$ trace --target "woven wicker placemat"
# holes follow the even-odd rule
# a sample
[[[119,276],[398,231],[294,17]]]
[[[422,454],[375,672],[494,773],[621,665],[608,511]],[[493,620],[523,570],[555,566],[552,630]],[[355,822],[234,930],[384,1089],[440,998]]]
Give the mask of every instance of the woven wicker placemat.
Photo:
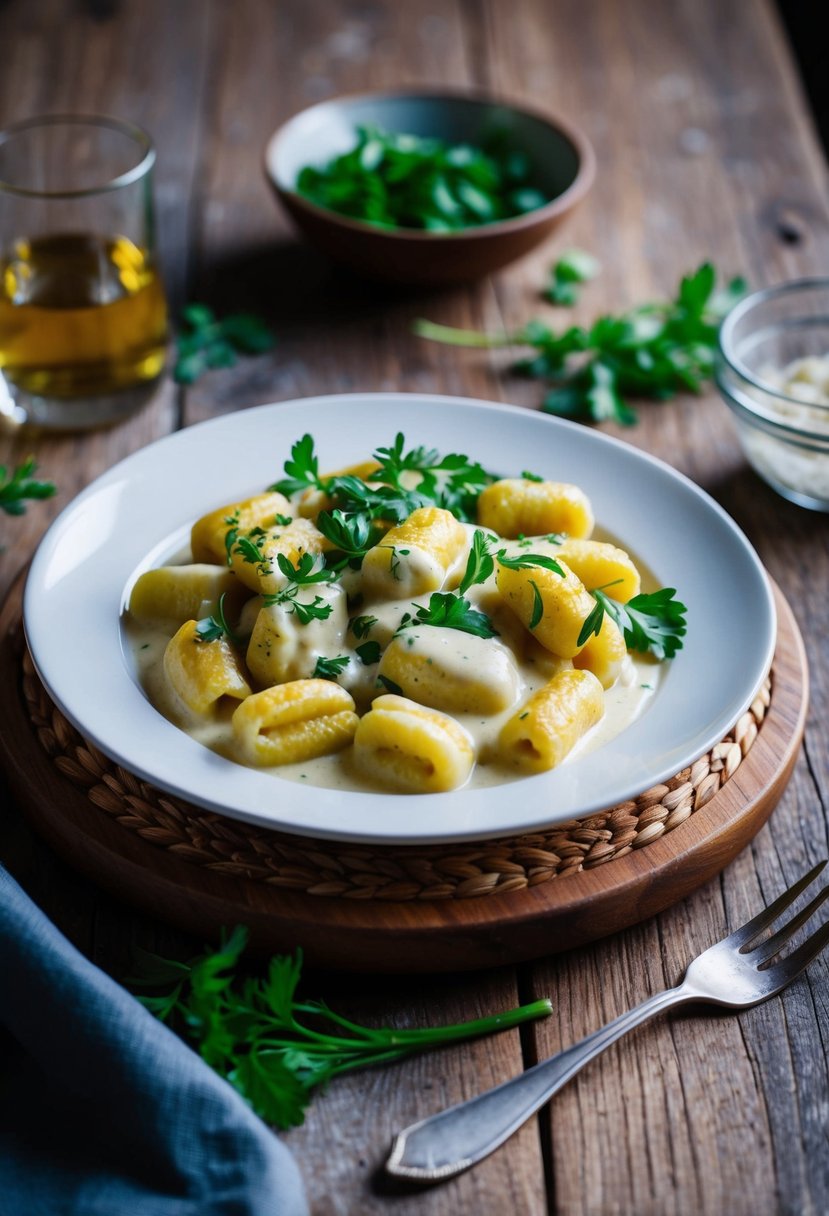
[[[292,835],[253,826],[200,808],[162,792],[107,758],[73,728],[49,698],[24,650],[23,693],[38,740],[63,776],[85,791],[90,801],[117,824],[182,860],[227,875],[315,896],[356,900],[404,901],[462,899],[519,890],[612,862],[665,836],[702,808],[733,775],[755,741],[771,701],[771,681],[767,678],[752,704],[721,742],[665,783],[646,790],[636,798],[579,820],[570,820],[540,832],[479,842],[418,846],[359,845]]]

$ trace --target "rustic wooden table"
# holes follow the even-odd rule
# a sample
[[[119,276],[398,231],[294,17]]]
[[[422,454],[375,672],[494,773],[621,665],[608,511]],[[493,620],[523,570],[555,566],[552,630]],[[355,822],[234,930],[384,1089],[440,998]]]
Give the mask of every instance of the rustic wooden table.
[[[184,425],[263,402],[344,390],[422,389],[537,406],[540,386],[514,379],[499,356],[458,352],[416,341],[409,324],[420,313],[450,324],[508,328],[547,308],[537,296],[548,265],[565,242],[593,250],[605,268],[576,311],[580,319],[671,291],[680,273],[707,259],[760,285],[829,267],[826,169],[779,20],[769,0],[698,0],[697,4],[462,0],[260,2],[88,0],[69,9],[59,0],[10,0],[0,8],[0,123],[46,111],[107,112],[142,122],[158,143],[157,197],[164,273],[174,307],[193,297],[266,314],[279,336],[275,353],[205,377],[186,392],[168,381],[150,406],[115,430],[83,436],[2,439],[0,463],[13,463],[31,450],[59,487],[57,498],[1,524],[0,593],[13,583],[49,521],[87,483],[129,452]],[[510,1075],[574,1040],[679,977],[687,960],[777,893],[826,851],[829,828],[829,665],[826,654],[829,555],[827,518],[782,502],[746,468],[724,408],[713,390],[664,405],[646,405],[624,440],[658,455],[705,487],[743,527],[795,610],[811,661],[812,709],[794,777],[768,825],[724,874],[668,913],[593,946],[513,969],[411,980],[311,978],[318,992],[368,1018],[434,1022],[483,1014],[539,993],[553,998],[554,1016],[531,1029],[340,1081],[314,1103],[305,1125],[286,1137],[301,1166],[315,1213],[745,1213],[829,1211],[829,1009],[826,956],[780,998],[739,1016],[707,1012],[661,1018],[608,1051],[505,1147],[474,1171],[429,1192],[396,1194],[374,1177],[393,1130]],[[287,116],[317,99],[362,88],[420,82],[485,86],[572,116],[586,128],[599,156],[596,186],[564,233],[523,263],[468,289],[410,300],[366,288],[333,274],[320,257],[296,242],[264,183],[260,157],[267,135]],[[130,910],[73,873],[35,836],[7,797],[0,827],[0,857],[66,933],[103,967],[122,974],[133,943],[185,954],[198,944]]]

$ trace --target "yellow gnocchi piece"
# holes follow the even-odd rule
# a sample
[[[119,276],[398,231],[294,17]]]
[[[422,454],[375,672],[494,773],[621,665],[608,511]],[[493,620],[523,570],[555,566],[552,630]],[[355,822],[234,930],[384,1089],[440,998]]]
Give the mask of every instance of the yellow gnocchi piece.
[[[421,704],[452,713],[474,713],[489,715],[503,711],[513,704],[519,695],[520,679],[515,660],[504,645],[495,639],[483,638],[441,627],[428,627],[421,631],[412,626],[391,640],[381,659],[378,674],[390,680],[401,689],[404,696],[412,698]]]
[[[295,518],[288,525],[272,527],[265,530],[265,535],[255,538],[263,560],[259,563],[250,561],[235,546],[231,553],[231,569],[238,579],[252,591],[273,594],[287,583],[287,579],[277,566],[277,556],[283,553],[295,566],[303,553],[321,554],[331,548],[330,543],[309,519]]]
[[[580,488],[570,484],[546,481],[538,482],[522,478],[499,480],[486,487],[478,498],[477,515],[480,525],[508,538],[515,538],[521,535],[532,536],[550,533],[564,533],[577,538],[588,538],[593,530],[594,519],[590,501]]]
[[[347,691],[332,681],[319,679],[308,679],[290,682],[255,693],[244,700],[233,714],[232,724],[235,741],[244,762],[258,766],[273,766],[304,761],[339,751],[351,743],[359,721],[352,698]]]
[[[246,595],[231,572],[214,564],[198,563],[184,566],[166,566],[144,572],[135,583],[131,593],[128,608],[130,615],[139,622],[174,621],[180,624],[191,619],[199,619],[216,611],[220,595],[226,595],[228,608],[234,613],[240,611]]]
[[[360,720],[354,739],[354,762],[359,771],[402,792],[423,793],[445,792],[463,785],[471,773],[475,757],[472,741],[465,730],[452,718],[401,696],[387,694],[376,698],[370,711]]]
[[[601,683],[590,671],[561,671],[530,697],[520,710],[509,719],[500,732],[498,743],[499,756],[504,763],[528,773],[543,773],[559,765],[580,738],[602,718],[604,711],[604,697]]]
[[[197,621],[191,620],[184,623],[168,643],[163,656],[163,671],[169,686],[185,706],[193,713],[203,715],[208,714],[222,697],[240,700],[250,695],[251,690],[234,652],[224,637],[208,642],[200,641],[196,634]]]
[[[591,671],[600,681],[604,689],[609,689],[620,675],[627,652],[625,640],[615,621],[605,614],[603,618],[599,634],[591,636],[581,650],[572,660],[575,668]]]
[[[595,601],[566,563],[560,562],[564,577],[550,570],[539,567],[513,569],[498,564],[496,574],[497,587],[507,604],[539,643],[556,655],[570,659],[581,650],[578,639],[585,620],[595,606]],[[539,612],[539,600],[541,615],[536,624],[531,626]]]
[[[438,590],[443,586],[449,572],[467,550],[467,531],[451,512],[439,507],[417,508],[403,523],[391,528],[380,543],[366,553],[362,566],[362,576],[367,597],[400,598],[420,595]]]
[[[641,588],[640,575],[634,563],[625,551],[610,543],[567,537],[555,551],[555,556],[564,560],[588,590],[606,587],[609,595],[619,602],[625,603],[639,593]]]
[[[273,525],[278,515],[292,517],[293,511],[287,498],[276,490],[227,505],[209,513],[196,521],[191,530],[191,545],[193,561],[226,564],[227,557],[225,541],[229,530],[234,526],[244,532],[256,527],[268,528]]]
[[[312,677],[318,657],[342,654],[348,621],[346,596],[341,586],[334,584],[319,584],[300,591],[300,601],[313,601],[317,596],[332,609],[326,619],[312,619],[305,625],[287,603],[263,606],[258,613],[247,648],[246,659],[250,673],[260,687]]]

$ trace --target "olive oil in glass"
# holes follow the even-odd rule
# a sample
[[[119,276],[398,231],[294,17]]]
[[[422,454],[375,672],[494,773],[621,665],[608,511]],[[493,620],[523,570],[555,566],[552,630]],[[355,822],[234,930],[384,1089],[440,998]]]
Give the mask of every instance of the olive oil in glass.
[[[157,378],[164,367],[167,329],[166,302],[161,281],[146,252],[126,238],[67,233],[16,241],[11,256],[0,261],[0,370],[10,384],[40,397],[72,399],[114,393]]]

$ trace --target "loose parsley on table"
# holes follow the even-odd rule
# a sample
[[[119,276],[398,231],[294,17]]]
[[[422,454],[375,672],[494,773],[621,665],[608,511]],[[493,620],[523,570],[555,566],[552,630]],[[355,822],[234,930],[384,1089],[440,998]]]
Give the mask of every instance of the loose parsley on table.
[[[33,457],[29,457],[10,472],[5,465],[0,465],[0,510],[9,515],[22,516],[26,511],[26,500],[43,500],[53,496],[56,492],[56,487],[52,482],[35,479],[37,465]]]
[[[512,365],[516,373],[550,382],[551,388],[541,405],[546,412],[587,422],[613,421],[629,426],[638,420],[629,399],[641,396],[663,401],[684,390],[698,393],[713,373],[717,333],[720,321],[746,290],[745,280],[735,277],[722,290],[716,290],[716,272],[708,262],[681,280],[675,300],[641,305],[617,316],[600,316],[589,329],[573,325],[558,332],[539,319],[532,320],[514,333],[492,335],[440,325],[424,320],[416,321],[414,331],[419,336],[451,345],[482,348],[526,346],[535,352]]]
[[[272,957],[264,977],[241,976],[236,973],[249,934],[239,925],[228,935],[224,933],[219,948],[183,963],[139,951],[136,958],[136,974],[127,981],[130,987],[163,989],[157,994],[137,998],[156,1016],[186,1037],[209,1065],[232,1084],[266,1122],[283,1129],[301,1124],[314,1091],[335,1077],[358,1068],[392,1062],[418,1051],[508,1028],[551,1013],[551,1002],[545,998],[497,1015],[455,1025],[409,1029],[361,1026],[335,1013],[323,1002],[297,996],[303,954]]]
[[[549,197],[533,184],[529,159],[522,152],[507,145],[502,137],[494,136],[477,148],[467,144],[451,145],[439,139],[389,132],[373,126],[356,127],[354,148],[319,167],[306,165],[298,175],[296,191],[319,207],[383,228],[411,228],[439,232],[449,232],[513,217],[544,205]]]
[[[174,378],[178,383],[188,385],[193,383],[206,371],[215,368],[235,366],[239,354],[253,355],[265,353],[274,347],[275,338],[265,322],[254,314],[240,313],[218,319],[212,309],[203,304],[195,303],[186,306],[182,311],[181,324],[177,339],[177,356],[173,372]]]
[[[549,283],[542,293],[543,297],[551,303],[564,306],[573,306],[579,301],[579,286],[594,278],[600,272],[600,263],[592,255],[581,249],[570,249],[551,267]]]

